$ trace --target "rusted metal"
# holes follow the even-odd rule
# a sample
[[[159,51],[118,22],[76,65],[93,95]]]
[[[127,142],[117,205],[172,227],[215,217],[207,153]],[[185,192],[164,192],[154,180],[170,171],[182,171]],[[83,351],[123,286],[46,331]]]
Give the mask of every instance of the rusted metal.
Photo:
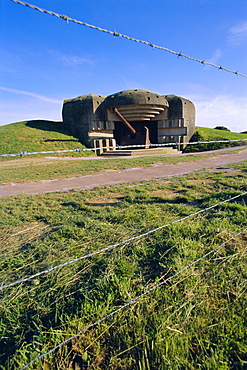
[[[150,146],[150,143],[149,130],[147,126],[144,126],[145,132],[145,147],[147,150]]]
[[[117,114],[117,115],[124,124],[129,130],[131,133],[135,135],[136,133],[136,131],[132,126],[121,114],[118,110],[118,109],[114,107],[113,110],[113,112]]]

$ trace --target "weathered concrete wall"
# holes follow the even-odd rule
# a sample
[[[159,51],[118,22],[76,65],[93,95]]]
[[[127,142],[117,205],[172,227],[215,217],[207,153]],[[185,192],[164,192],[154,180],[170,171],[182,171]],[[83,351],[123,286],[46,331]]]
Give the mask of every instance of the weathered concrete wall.
[[[194,132],[195,126],[195,107],[193,103],[189,100],[179,96],[173,95],[167,95],[165,96],[169,103],[168,116],[167,127],[172,127],[177,128],[182,127],[186,128],[186,132],[184,132],[183,138],[183,142],[188,142],[192,136]],[[174,130],[175,135],[176,135],[176,130]]]
[[[62,112],[63,121],[65,128],[81,141],[81,142],[87,146],[90,146],[90,143],[88,135],[89,132],[97,129],[103,127],[105,119],[105,111],[101,105],[103,101],[104,103],[105,96],[101,95],[90,94],[88,95],[80,96],[76,98],[64,101]]]
[[[116,107],[124,105],[137,105],[135,104],[144,105],[156,105],[167,106],[168,108],[168,103],[165,97],[150,91],[144,90],[137,89],[133,90],[129,90],[121,91],[111,95],[107,96],[104,103],[105,108],[109,108]]]
[[[112,108],[117,107],[130,122],[134,125],[138,122],[149,127],[153,143],[176,142],[184,142],[189,141],[194,132],[195,124],[195,108],[192,102],[184,98],[174,95],[167,95],[163,96],[149,91],[136,89],[123,91],[107,96],[91,94],[64,101],[62,113],[65,128],[87,146],[93,146],[93,139],[98,138],[112,138],[117,127],[122,124]]]

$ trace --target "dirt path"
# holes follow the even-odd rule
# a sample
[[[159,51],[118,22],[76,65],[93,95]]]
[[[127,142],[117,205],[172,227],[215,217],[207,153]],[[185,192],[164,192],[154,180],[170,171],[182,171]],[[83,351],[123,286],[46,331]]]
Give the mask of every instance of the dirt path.
[[[90,189],[98,186],[123,183],[135,182],[145,180],[150,180],[160,178],[165,178],[187,174],[198,170],[218,167],[247,160],[247,149],[235,154],[223,154],[219,156],[213,157],[203,160],[173,164],[165,164],[157,163],[152,165],[148,168],[131,168],[119,171],[106,171],[95,174],[72,178],[49,180],[45,180],[37,182],[19,183],[13,183],[0,186],[0,198],[23,194],[39,194],[58,191],[68,191],[75,188],[79,190]]]

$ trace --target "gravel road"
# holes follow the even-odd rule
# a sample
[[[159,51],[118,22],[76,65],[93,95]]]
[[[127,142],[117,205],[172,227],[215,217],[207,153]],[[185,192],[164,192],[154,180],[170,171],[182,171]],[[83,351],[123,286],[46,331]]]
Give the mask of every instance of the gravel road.
[[[89,189],[99,186],[106,185],[135,182],[145,180],[150,180],[160,178],[167,178],[186,174],[203,169],[216,168],[222,166],[227,166],[228,164],[237,163],[247,159],[247,149],[234,154],[224,154],[209,158],[205,160],[201,160],[190,162],[186,162],[174,164],[168,164],[156,163],[147,168],[133,168],[117,171],[106,171],[95,174],[78,177],[50,180],[46,180],[34,182],[20,183],[13,183],[0,186],[0,198],[8,196],[14,196],[24,194],[32,194],[32,195],[58,191],[68,191],[72,189],[76,189],[80,190]]]

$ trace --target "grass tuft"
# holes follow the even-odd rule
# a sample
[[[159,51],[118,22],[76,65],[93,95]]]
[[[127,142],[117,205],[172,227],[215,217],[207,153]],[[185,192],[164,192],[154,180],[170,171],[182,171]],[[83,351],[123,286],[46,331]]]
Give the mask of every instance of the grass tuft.
[[[247,363],[246,298],[246,250],[247,234],[243,233],[206,259],[184,271],[173,280],[144,297],[138,302],[92,328],[31,366],[30,369],[139,369],[244,369]],[[246,224],[247,197],[239,197],[233,201],[179,223],[167,227],[148,236],[109,251],[64,267],[21,284],[4,290],[0,294],[0,369],[5,370],[19,369],[40,354],[50,349],[145,291],[183,268],[245,228]],[[234,173],[225,171],[214,173],[204,171],[169,180],[155,180],[131,186],[107,186],[90,190],[6,198],[0,201],[0,219],[1,283],[6,284],[136,235],[196,212],[247,190],[247,175],[245,162],[234,165]]]

